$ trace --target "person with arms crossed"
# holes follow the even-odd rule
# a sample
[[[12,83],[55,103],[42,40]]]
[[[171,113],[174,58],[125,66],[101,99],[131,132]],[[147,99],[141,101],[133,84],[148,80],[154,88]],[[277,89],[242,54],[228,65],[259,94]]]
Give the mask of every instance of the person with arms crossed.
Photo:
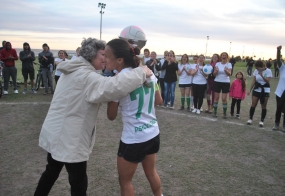
[[[123,125],[123,130],[118,151],[117,166],[119,177],[119,181],[122,196],[134,196],[134,188],[132,184],[132,178],[140,162],[142,164],[145,174],[150,184],[154,196],[162,196],[161,182],[155,168],[156,154],[159,150],[160,143],[159,130],[155,113],[154,105],[158,105],[162,104],[162,99],[159,90],[156,77],[153,75],[147,82],[133,91],[126,96],[114,101],[108,103],[107,115],[110,120],[114,120],[116,118],[119,106],[121,109]],[[114,39],[107,43],[106,50],[106,63],[119,72],[119,73],[116,77],[124,73],[128,73],[139,65],[139,60],[137,56],[141,53],[138,47],[133,47],[124,40],[118,39]]]

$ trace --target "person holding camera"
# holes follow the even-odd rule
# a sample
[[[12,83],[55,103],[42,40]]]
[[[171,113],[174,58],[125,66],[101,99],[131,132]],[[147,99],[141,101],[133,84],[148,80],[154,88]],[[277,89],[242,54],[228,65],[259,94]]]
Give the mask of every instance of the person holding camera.
[[[51,94],[53,94],[54,90],[53,87],[53,83],[52,76],[50,70],[50,66],[53,66],[54,60],[53,54],[49,51],[49,47],[45,42],[42,46],[43,50],[40,54],[39,52],[39,62],[41,65],[42,75],[45,91],[44,95],[48,94],[48,82],[49,80]]]
[[[260,60],[257,60],[255,64],[255,70],[253,73],[254,79],[253,77],[252,83],[250,87],[250,91],[246,94],[249,96],[252,90],[252,104],[250,110],[249,120],[247,122],[248,125],[251,125],[256,106],[257,106],[258,101],[260,100],[262,110],[261,115],[261,119],[258,126],[263,127],[264,125],[264,120],[266,116],[267,110],[266,108],[267,104],[270,94],[270,83],[269,83],[272,76],[272,74],[271,70],[267,68],[264,62]]]

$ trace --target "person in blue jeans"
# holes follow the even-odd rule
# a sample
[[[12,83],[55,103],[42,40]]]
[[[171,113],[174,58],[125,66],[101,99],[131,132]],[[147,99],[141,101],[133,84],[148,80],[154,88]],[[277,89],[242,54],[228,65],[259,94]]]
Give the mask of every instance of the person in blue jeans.
[[[167,107],[167,104],[169,100],[169,98],[168,94],[170,93],[170,109],[174,109],[175,90],[177,79],[178,64],[175,57],[175,53],[171,50],[170,51],[167,59],[164,63],[161,69],[161,70],[165,70],[164,85],[164,90],[165,88],[164,95],[164,103],[163,107]]]

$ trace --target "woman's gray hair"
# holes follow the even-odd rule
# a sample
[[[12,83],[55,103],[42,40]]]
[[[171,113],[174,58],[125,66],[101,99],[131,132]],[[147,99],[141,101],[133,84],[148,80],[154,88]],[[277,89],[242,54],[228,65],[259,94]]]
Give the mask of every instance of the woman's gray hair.
[[[87,61],[92,62],[92,59],[96,58],[96,57],[98,50],[104,50],[105,48],[106,42],[93,38],[89,37],[91,38],[86,39],[84,38],[81,44],[81,48],[79,53],[80,55],[81,56],[87,60]]]

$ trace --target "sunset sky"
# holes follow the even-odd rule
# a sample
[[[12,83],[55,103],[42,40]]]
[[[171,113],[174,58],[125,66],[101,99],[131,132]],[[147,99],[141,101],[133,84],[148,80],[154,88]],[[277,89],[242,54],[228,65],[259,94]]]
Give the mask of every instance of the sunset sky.
[[[254,55],[258,58],[275,58],[277,45],[285,45],[285,0],[202,0],[198,1],[182,0],[171,1],[167,0],[136,0],[132,1],[124,0],[105,0],[101,1],[87,0],[80,1],[70,0],[51,0],[47,1],[37,0],[1,0],[1,17],[0,40],[11,41],[13,48],[22,48],[23,42],[29,42],[32,48],[41,48],[43,43],[47,43],[53,49],[62,49],[75,50],[81,43],[83,37],[89,37],[100,38],[100,13],[99,2],[107,4],[103,14],[102,33],[102,40],[108,41],[117,37],[124,28],[130,25],[139,26],[144,32],[148,41],[145,47],[160,54],[165,50],[174,50],[176,54],[205,54],[207,38],[209,35],[207,54],[220,53],[224,51],[236,56],[250,56]]]

